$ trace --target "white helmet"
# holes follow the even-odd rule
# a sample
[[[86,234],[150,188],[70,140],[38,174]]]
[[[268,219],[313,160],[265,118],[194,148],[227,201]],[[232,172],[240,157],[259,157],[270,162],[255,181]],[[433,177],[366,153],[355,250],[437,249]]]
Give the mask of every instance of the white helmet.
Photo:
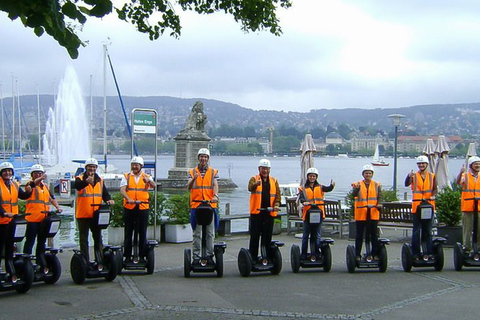
[[[43,166],[39,164],[34,164],[31,168],[30,174],[31,173],[32,174],[34,172],[40,172],[44,173],[45,171]]]
[[[362,174],[366,171],[372,171],[372,175],[374,173],[374,169],[373,166],[366,164],[368,165],[364,165],[362,169]]]
[[[208,155],[206,156],[210,157],[210,151],[206,148],[203,148],[199,149],[197,155],[197,159],[200,155],[204,154],[202,155]]]
[[[420,155],[422,156],[418,156],[416,159],[416,162],[417,164],[422,163],[426,163],[428,164],[429,162],[427,156],[423,155]]]
[[[307,178],[309,174],[315,174],[318,178],[319,174],[319,173],[317,169],[313,167],[311,168],[309,168],[306,173]]]
[[[480,162],[480,158],[477,156],[471,156],[468,160],[468,166],[471,167],[471,165],[475,162]],[[0,167],[1,169],[1,164]]]
[[[10,170],[14,171],[14,167],[12,163],[10,162],[4,162],[0,164],[0,173],[5,169],[12,169]]]
[[[138,156],[134,156],[131,160],[130,164],[135,164],[133,163],[140,164],[143,168],[144,164],[144,161],[142,157]]]
[[[271,164],[269,160],[267,159],[261,159],[259,162],[258,166],[261,167],[271,168]]]
[[[90,158],[86,159],[85,163],[85,167],[87,167],[89,165],[94,165],[98,167],[98,161],[94,158]]]

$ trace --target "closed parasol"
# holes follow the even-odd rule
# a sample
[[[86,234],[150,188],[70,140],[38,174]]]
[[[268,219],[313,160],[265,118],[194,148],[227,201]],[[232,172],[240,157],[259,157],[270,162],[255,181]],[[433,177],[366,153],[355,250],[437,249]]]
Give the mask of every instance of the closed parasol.
[[[440,191],[446,187],[450,187],[449,175],[448,164],[448,156],[450,149],[447,143],[446,139],[444,135],[440,135],[438,138],[437,145],[435,151],[437,155],[435,171],[438,189]]]

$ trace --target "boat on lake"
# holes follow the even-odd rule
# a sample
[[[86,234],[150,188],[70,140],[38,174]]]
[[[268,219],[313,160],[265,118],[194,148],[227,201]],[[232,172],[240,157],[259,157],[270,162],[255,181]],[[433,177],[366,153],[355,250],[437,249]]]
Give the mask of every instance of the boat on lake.
[[[375,151],[373,158],[371,162],[372,165],[377,166],[389,166],[389,163],[386,162],[382,159],[380,159],[379,152],[379,146],[377,143]]]

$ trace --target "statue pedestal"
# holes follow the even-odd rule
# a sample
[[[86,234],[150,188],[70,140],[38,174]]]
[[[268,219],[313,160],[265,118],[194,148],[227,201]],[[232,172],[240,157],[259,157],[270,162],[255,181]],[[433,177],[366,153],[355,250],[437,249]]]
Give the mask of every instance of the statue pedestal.
[[[177,136],[175,139],[175,156],[174,167],[169,170],[168,175],[168,179],[176,180],[181,179],[187,179],[188,175],[188,170],[195,167],[198,163],[197,154],[198,150],[202,148],[207,148],[211,138],[198,137],[194,140],[182,139]]]

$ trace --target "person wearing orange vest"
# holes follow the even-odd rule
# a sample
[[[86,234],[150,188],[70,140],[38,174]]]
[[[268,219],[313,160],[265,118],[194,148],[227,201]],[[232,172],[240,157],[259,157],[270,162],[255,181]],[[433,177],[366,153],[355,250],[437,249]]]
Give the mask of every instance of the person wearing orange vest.
[[[316,168],[309,168],[307,171],[307,180],[304,186],[299,188],[298,198],[300,203],[303,204],[302,214],[303,226],[303,231],[301,255],[302,260],[306,259],[307,255],[308,240],[310,233],[310,225],[309,221],[306,221],[307,212],[311,209],[311,204],[317,204],[323,213],[323,218],[325,218],[324,199],[324,193],[332,191],[336,183],[332,180],[329,186],[320,185],[317,180],[319,172]],[[316,245],[317,243],[316,254],[318,255],[318,250],[320,245],[321,235],[321,222],[317,230],[317,234]]]
[[[261,245],[268,248],[271,242],[273,229],[274,219],[279,211],[281,196],[278,181],[276,178],[270,176],[271,162],[267,159],[260,159],[258,167],[259,174],[250,178],[248,185],[248,191],[251,193],[250,198],[250,235],[249,250],[252,257],[256,262],[258,258],[258,247],[261,234]],[[261,208],[268,208],[272,209],[270,212],[260,211]]]
[[[0,265],[2,257],[13,257],[14,251],[12,239],[7,239],[7,235],[8,225],[14,215],[18,214],[18,199],[26,199],[30,196],[32,191],[31,186],[27,184],[24,191],[13,178],[14,174],[14,168],[12,163],[8,162],[4,162],[0,164],[0,244]],[[8,273],[13,272],[13,270],[7,270]]]
[[[88,235],[90,229],[93,238],[95,251],[100,253],[100,258],[103,262],[103,247],[101,231],[94,219],[94,212],[99,209],[91,204],[101,204],[102,200],[112,206],[115,202],[111,198],[109,193],[101,178],[96,172],[98,165],[98,161],[94,158],[90,158],[85,161],[85,172],[75,178],[74,187],[77,191],[75,209],[75,215],[79,232],[80,251],[88,262],[90,261],[89,256],[89,250]]]
[[[131,171],[124,174],[120,183],[120,191],[124,198],[123,204],[124,210],[124,221],[125,225],[124,234],[124,257],[126,262],[131,262],[132,246],[132,238],[135,225],[138,229],[139,238],[138,248],[139,246],[139,256],[140,262],[144,262],[146,254],[146,237],[148,221],[149,207],[149,189],[154,188],[155,184],[151,176],[142,171],[144,165],[144,161],[142,157],[136,156],[132,158],[130,163]]]
[[[461,204],[462,216],[463,244],[465,250],[468,254],[472,249],[472,233],[474,221],[474,197],[480,197],[480,181],[479,177],[480,165],[480,158],[476,156],[473,156],[468,159],[468,171],[467,173],[464,165],[462,165],[460,172],[457,177],[457,183],[462,186]],[[477,232],[477,244],[480,244],[480,232]],[[476,213],[480,213],[479,209]]]
[[[28,183],[31,187],[33,191],[30,197],[26,201],[26,213],[31,215],[26,216],[27,224],[25,245],[23,252],[31,255],[36,238],[37,239],[36,256],[39,257],[45,250],[47,238],[39,232],[42,222],[47,215],[41,211],[50,211],[49,203],[51,203],[56,209],[59,214],[63,211],[59,206],[53,194],[49,190],[48,186],[44,183],[46,176],[44,168],[40,164],[36,164],[31,167],[31,172],[30,172],[32,180]]]
[[[218,170],[213,168],[208,165],[210,154],[209,150],[205,148],[200,148],[197,154],[199,163],[197,167],[189,170],[187,188],[190,192],[190,219],[193,231],[193,264],[198,264],[201,257],[201,246],[202,228],[196,226],[195,210],[201,203],[196,201],[206,200],[210,201],[210,205],[214,210],[214,218],[211,223],[206,229],[206,251],[208,264],[214,264],[213,259],[214,251],[214,226],[218,227],[218,211],[217,207],[218,199]]]
[[[433,253],[432,219],[428,220],[420,218],[420,213],[418,208],[422,201],[425,200],[433,206],[433,210],[435,210],[435,203],[434,199],[437,192],[437,185],[435,175],[427,170],[428,164],[428,158],[425,156],[419,156],[416,160],[418,170],[415,174],[413,170],[408,174],[405,180],[405,187],[411,186],[413,195],[412,198],[412,209],[413,227],[411,244],[412,248],[412,253],[415,259],[419,259],[421,238],[425,240],[427,250],[424,254],[432,255]]]
[[[363,243],[364,233],[366,231],[367,237],[370,237],[370,241],[372,245],[372,254],[375,260],[378,260],[377,252],[379,247],[378,238],[378,233],[377,229],[379,217],[379,201],[381,190],[380,183],[373,180],[374,170],[371,165],[364,165],[362,169],[362,175],[364,179],[352,184],[352,194],[354,198],[354,216],[356,227],[356,236],[355,243],[356,259],[361,260],[361,252]],[[367,222],[368,220],[367,214],[369,205],[375,206],[370,209],[370,223]]]

